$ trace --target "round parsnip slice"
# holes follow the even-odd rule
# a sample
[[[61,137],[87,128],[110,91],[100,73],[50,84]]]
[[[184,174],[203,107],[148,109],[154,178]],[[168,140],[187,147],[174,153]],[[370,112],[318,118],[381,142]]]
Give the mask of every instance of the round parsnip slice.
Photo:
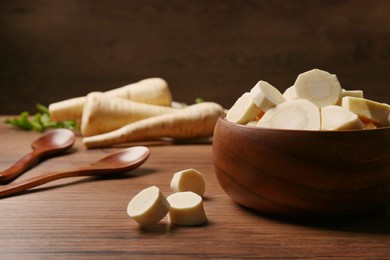
[[[161,219],[165,217],[169,211],[170,206],[168,202],[158,187],[152,186],[141,191],[130,201],[128,205],[127,210],[128,215],[132,218],[141,226],[145,226],[152,225],[158,223]]]
[[[257,125],[259,127],[266,127],[284,129],[309,130],[320,130],[320,112],[317,106],[309,101],[301,99],[295,100],[290,100],[283,103],[267,111],[264,115],[259,121]]]
[[[257,107],[255,103],[253,101],[253,96],[251,93],[247,92],[242,95],[228,111],[226,117],[226,118],[229,122],[241,124],[245,124],[252,120],[254,120],[256,117],[261,111],[261,109]]]
[[[330,73],[322,70],[314,69],[309,71],[299,74],[294,84],[296,93],[299,99],[305,99],[310,101],[320,108],[330,105],[333,105],[337,103],[340,97],[341,93],[341,87],[336,75]]]
[[[176,225],[185,226],[193,226],[202,224],[208,221],[203,206],[202,197],[190,191],[186,192],[181,192],[175,193],[167,197],[168,202],[169,202],[171,207],[169,211],[169,218],[170,222]]]
[[[356,114],[353,113],[346,109],[339,106],[332,105],[330,106],[326,106],[321,109],[321,130],[343,130],[364,129],[365,125],[363,123]]]
[[[259,81],[251,90],[250,92],[253,96],[253,101],[256,105],[260,109],[265,112],[279,104],[282,103],[286,101],[285,97],[280,93],[278,89],[277,89],[267,82],[265,81]]]
[[[188,169],[178,172],[176,172],[173,177],[170,184],[171,188],[174,192],[178,192],[191,191],[199,195],[199,196],[203,196],[203,195],[205,191],[205,181],[202,175],[199,171],[196,170],[191,168],[192,169]]]
[[[390,107],[388,104],[376,102],[368,99],[353,97],[347,96],[342,98],[342,107],[356,114],[363,120],[367,121],[371,121],[381,126],[385,126],[389,125],[388,119],[390,111]]]
[[[293,86],[290,87],[286,89],[283,93],[284,98],[287,100],[289,100],[298,99],[295,88],[294,84]]]

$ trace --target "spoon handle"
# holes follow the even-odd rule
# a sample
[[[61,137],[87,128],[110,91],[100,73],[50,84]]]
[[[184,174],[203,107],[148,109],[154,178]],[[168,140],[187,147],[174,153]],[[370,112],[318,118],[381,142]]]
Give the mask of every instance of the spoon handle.
[[[92,171],[91,169],[87,168],[77,168],[77,169],[65,171],[48,173],[46,174],[30,178],[16,182],[0,187],[0,197],[11,195],[27,190],[34,187],[60,179],[64,178],[82,176],[86,176],[93,175],[92,172],[96,172],[96,170]]]
[[[1,183],[8,182],[14,179],[30,168],[37,164],[39,159],[39,154],[38,154],[33,151],[24,156],[18,161],[13,165],[7,169],[1,172],[0,173],[0,181]]]

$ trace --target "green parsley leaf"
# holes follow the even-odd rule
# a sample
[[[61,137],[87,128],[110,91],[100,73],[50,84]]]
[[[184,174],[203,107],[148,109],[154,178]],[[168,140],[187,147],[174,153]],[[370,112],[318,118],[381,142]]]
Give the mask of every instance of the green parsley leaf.
[[[50,117],[49,111],[47,107],[41,104],[36,105],[38,111],[40,111],[31,117],[27,111],[21,113],[18,117],[5,119],[3,122],[10,126],[25,130],[32,130],[42,132],[50,128],[66,128],[72,130],[76,128],[76,120],[53,121]]]

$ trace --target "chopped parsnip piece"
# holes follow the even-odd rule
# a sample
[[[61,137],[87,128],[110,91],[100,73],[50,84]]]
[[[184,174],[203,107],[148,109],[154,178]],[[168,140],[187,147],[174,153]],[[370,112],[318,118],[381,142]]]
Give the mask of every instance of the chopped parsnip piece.
[[[192,169],[188,169],[178,172],[175,173],[171,181],[171,189],[175,192],[191,191],[201,196],[203,196],[203,195],[205,191],[205,181],[203,178],[202,174],[194,169],[190,168]]]
[[[366,99],[347,96],[342,99],[342,107],[358,115],[362,120],[367,121],[371,121],[382,126],[386,126],[389,124],[388,119],[390,111],[390,106],[387,104],[381,103]]]
[[[127,210],[128,215],[132,218],[141,226],[145,226],[152,225],[158,223],[161,219],[165,217],[169,211],[170,206],[168,202],[164,196],[159,189],[155,185],[145,189],[140,192],[130,201],[128,205]]]
[[[254,119],[261,112],[260,108],[257,107],[253,100],[253,96],[251,93],[247,92],[242,95],[228,111],[226,117],[226,119],[230,122],[234,123],[245,124]]]
[[[332,105],[330,106],[326,106],[321,109],[321,130],[347,130],[360,129],[364,129],[364,125],[357,115],[353,113],[346,109],[339,106]]]
[[[169,220],[174,224],[182,226],[193,226],[202,224],[208,221],[203,206],[202,197],[193,192],[187,191],[189,192],[181,192],[175,193],[167,197],[168,202],[169,202],[171,207],[169,211]]]

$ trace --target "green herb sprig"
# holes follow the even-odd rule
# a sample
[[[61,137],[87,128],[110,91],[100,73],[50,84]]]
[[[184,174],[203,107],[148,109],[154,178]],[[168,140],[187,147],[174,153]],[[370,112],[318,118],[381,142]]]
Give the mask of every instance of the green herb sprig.
[[[76,128],[76,120],[53,121],[50,116],[49,109],[45,106],[37,103],[36,107],[39,112],[32,116],[30,116],[30,113],[26,111],[22,112],[18,117],[12,118],[8,118],[4,120],[4,123],[10,126],[25,130],[32,130],[42,132],[49,128],[66,128],[72,130]]]
[[[206,102],[205,99],[201,98],[199,98],[199,97],[195,99],[195,104]]]

